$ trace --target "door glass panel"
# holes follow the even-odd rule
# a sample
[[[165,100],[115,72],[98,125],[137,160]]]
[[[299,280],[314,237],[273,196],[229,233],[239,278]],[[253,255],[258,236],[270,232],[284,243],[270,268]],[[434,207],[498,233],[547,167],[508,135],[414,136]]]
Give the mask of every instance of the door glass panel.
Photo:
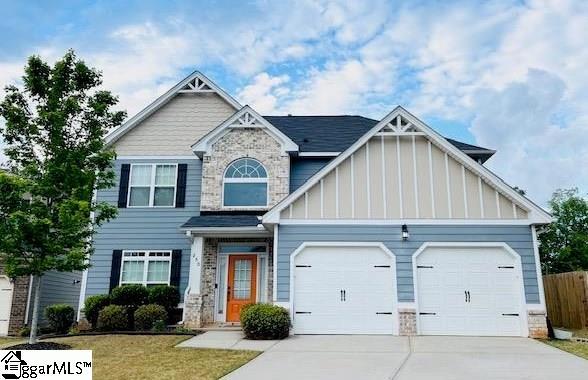
[[[218,297],[218,304],[217,306],[219,314],[223,314],[224,310],[226,289],[225,291],[226,283],[226,274],[225,274],[227,262],[227,256],[221,256],[219,266],[219,283],[218,290],[219,288]]]
[[[259,302],[267,302],[266,295],[267,284],[266,273],[266,258],[264,257],[260,257],[259,260]]]
[[[234,267],[234,286],[233,299],[250,299],[251,291],[251,270],[252,264],[251,260],[246,259],[244,260],[236,260]]]

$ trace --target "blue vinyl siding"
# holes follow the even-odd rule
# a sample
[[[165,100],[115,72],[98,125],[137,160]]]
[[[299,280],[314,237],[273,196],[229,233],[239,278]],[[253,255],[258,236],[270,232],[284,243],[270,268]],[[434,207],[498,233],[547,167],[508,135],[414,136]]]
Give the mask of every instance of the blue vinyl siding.
[[[46,325],[47,323],[44,312],[46,307],[55,304],[67,304],[73,307],[77,312],[81,285],[82,271],[67,272],[49,271],[44,274],[41,279],[41,288],[39,306],[39,320],[41,325]],[[32,300],[29,310],[29,321],[31,321],[33,309]]]
[[[98,201],[105,201],[116,206],[118,199],[118,178],[122,164],[129,163],[187,163],[186,203],[184,208],[119,208],[117,218],[105,224],[100,228],[95,236],[93,245],[95,250],[92,258],[87,280],[86,297],[91,295],[108,293],[113,250],[120,249],[152,250],[157,249],[165,250],[182,249],[182,255],[180,285],[180,293],[182,297],[188,281],[190,246],[190,241],[179,227],[191,217],[199,215],[201,178],[201,161],[196,159],[190,160],[146,160],[116,160],[114,169],[117,176],[116,186],[110,189],[99,191],[97,195]]]
[[[310,178],[313,175],[325,166],[329,162],[331,161],[332,157],[325,157],[321,158],[299,158],[291,160],[290,179],[290,192],[294,191]]]
[[[521,256],[525,291],[527,303],[539,304],[539,294],[531,230],[530,226],[414,226],[408,225],[410,237],[406,242],[401,240],[401,226],[363,225],[280,225],[278,241],[278,301],[285,302],[289,300],[290,278],[290,254],[305,241],[317,241],[382,242],[396,255],[397,265],[398,297],[400,302],[414,302],[412,263],[412,255],[424,242],[504,242]]]

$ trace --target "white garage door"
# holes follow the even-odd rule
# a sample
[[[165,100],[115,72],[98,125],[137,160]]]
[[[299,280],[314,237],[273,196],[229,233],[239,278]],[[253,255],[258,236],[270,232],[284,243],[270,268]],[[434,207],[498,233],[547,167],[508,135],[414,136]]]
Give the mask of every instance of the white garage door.
[[[294,334],[397,334],[396,277],[394,257],[378,246],[307,246],[294,256],[293,301]]]
[[[425,335],[526,336],[525,318],[522,314],[523,294],[522,276],[519,261],[502,247],[476,247],[472,248],[458,247],[429,247],[416,257],[417,297],[419,316],[419,333]]]
[[[0,336],[8,334],[9,321],[11,308],[13,287],[12,284],[6,276],[0,276]]]

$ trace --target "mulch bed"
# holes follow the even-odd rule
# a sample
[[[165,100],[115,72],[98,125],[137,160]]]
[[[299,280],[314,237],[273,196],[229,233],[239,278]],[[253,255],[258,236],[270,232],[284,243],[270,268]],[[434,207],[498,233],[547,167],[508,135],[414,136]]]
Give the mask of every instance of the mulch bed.
[[[3,348],[3,350],[66,350],[71,349],[70,345],[51,342],[39,342],[35,344],[29,344],[27,343],[15,345],[8,347]]]

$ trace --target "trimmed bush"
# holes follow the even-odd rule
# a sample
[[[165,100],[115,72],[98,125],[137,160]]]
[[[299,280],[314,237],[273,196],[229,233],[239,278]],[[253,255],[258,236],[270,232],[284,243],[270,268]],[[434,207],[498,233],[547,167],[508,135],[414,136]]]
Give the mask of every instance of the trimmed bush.
[[[148,291],[146,287],[142,285],[138,284],[131,284],[127,285],[123,285],[112,289],[110,296],[111,304],[124,306],[130,308],[134,311],[138,306],[144,305],[148,303]]]
[[[74,308],[69,305],[65,304],[54,304],[46,307],[44,313],[46,318],[48,322],[51,327],[56,333],[63,334],[67,333],[70,328],[73,324],[75,319],[75,312]]]
[[[91,325],[94,330],[97,326],[98,315],[100,310],[111,303],[109,295],[102,294],[104,295],[96,295],[86,298],[84,305],[84,314],[87,320]]]
[[[114,331],[127,330],[129,327],[129,323],[128,312],[126,308],[122,306],[118,305],[108,305],[102,309],[99,313],[97,321],[97,328],[102,331]]]
[[[164,324],[167,319],[168,314],[164,307],[160,305],[153,304],[149,304],[138,307],[134,314],[134,321],[136,330],[149,330],[153,328],[156,322],[160,322]]]
[[[158,286],[148,287],[148,304],[155,304],[163,306],[168,313],[168,315],[176,309],[178,304],[180,300],[180,296],[179,292],[177,288],[173,286],[163,285],[156,285]]]
[[[251,304],[242,308],[240,315],[241,325],[245,335],[249,339],[261,340],[266,339],[283,339],[289,336],[290,320],[288,311],[282,307],[276,305],[264,304]]]

